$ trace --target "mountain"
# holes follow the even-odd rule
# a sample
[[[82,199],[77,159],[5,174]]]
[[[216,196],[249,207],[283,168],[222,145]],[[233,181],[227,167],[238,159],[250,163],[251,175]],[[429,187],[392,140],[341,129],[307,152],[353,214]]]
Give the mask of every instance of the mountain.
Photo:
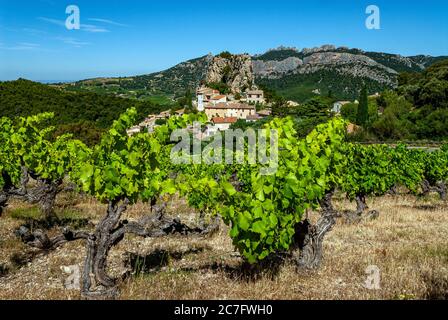
[[[393,54],[372,52],[366,52],[359,49],[350,49],[346,47],[337,47],[326,45],[321,47],[299,51],[293,48],[280,48],[271,50],[264,54],[253,57],[254,72],[256,76],[256,83],[276,90],[282,95],[289,99],[303,101],[315,95],[330,93],[340,99],[355,99],[365,83],[370,93],[380,92],[389,88],[395,88],[398,84],[398,74],[402,72],[420,72],[429,66],[448,57],[435,57],[425,56],[405,57]]]
[[[103,78],[81,81],[65,87],[71,90],[88,90],[106,93],[144,95],[166,95],[172,98],[183,96],[188,89],[192,90],[204,81],[211,82],[226,82],[233,91],[239,91],[252,83],[274,89],[281,95],[288,99],[301,102],[313,96],[331,93],[335,97],[339,99],[355,99],[364,83],[366,84],[370,93],[379,92],[389,88],[395,88],[398,84],[398,74],[404,72],[420,72],[437,62],[448,58],[448,57],[416,56],[406,57],[394,54],[375,52],[366,52],[362,50],[325,45],[317,48],[299,50],[295,48],[278,47],[260,55],[230,55],[225,52],[218,56],[208,55],[181,63],[167,70],[151,74],[125,78]]]
[[[209,55],[183,62],[167,70],[146,75],[142,75],[131,77],[109,78],[97,78],[84,80],[69,84],[62,85],[63,88],[73,91],[92,91],[98,93],[106,93],[118,95],[122,95],[128,98],[136,97],[139,98],[157,95],[165,95],[171,98],[183,96],[187,90],[196,88],[200,82],[206,78],[206,73],[208,65],[214,59],[213,55]]]

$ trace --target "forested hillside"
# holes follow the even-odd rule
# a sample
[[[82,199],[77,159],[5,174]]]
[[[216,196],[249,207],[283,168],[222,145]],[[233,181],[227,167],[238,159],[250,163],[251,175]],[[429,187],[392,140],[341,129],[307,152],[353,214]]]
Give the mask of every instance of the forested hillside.
[[[385,90],[378,99],[371,100],[369,104],[369,113],[365,124],[359,124],[363,126],[361,141],[372,139],[383,141],[390,140],[443,140],[448,138],[448,60],[436,63],[421,73],[401,73],[398,77],[398,87],[394,90]],[[356,121],[358,106],[354,104],[347,104],[342,109],[342,115],[352,122]]]
[[[313,97],[331,95],[338,99],[345,100],[352,100],[357,98],[359,92],[364,84],[367,84],[370,93],[381,92],[391,87],[388,84],[380,83],[365,76],[355,77],[344,75],[342,70],[335,66],[330,66],[311,73],[304,74],[300,73],[288,75],[278,79],[258,79],[257,83],[262,86],[275,90],[282,96],[290,100],[304,102]],[[345,65],[344,69],[349,68],[351,66]]]
[[[79,138],[89,143],[93,143],[99,136],[99,132],[109,127],[116,118],[127,109],[131,107],[136,107],[138,111],[138,119],[140,120],[149,114],[157,113],[166,110],[167,106],[160,106],[149,102],[120,98],[110,95],[104,95],[87,92],[68,92],[23,79],[16,80],[18,81],[4,82],[0,83],[0,116],[5,116],[13,118],[19,116],[29,116],[44,112],[53,112],[55,116],[50,125],[56,125],[58,129],[58,133],[67,132],[72,132],[78,135]]]
[[[402,137],[411,138],[439,139],[448,137],[448,59],[430,67],[422,73],[402,74],[399,78],[400,85],[396,91],[392,93],[386,93],[380,101],[380,107],[384,108],[384,112],[382,117],[379,122],[375,124],[374,128],[381,137],[390,138],[400,138],[394,137],[395,131],[399,132]],[[396,103],[398,99],[403,103]]]

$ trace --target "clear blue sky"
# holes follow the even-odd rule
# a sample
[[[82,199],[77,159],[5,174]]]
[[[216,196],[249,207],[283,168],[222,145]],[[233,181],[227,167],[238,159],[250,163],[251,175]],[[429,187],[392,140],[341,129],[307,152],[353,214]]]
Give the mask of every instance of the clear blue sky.
[[[282,45],[302,48],[330,44],[360,48],[365,50],[398,53],[404,55],[426,54],[435,55],[448,55],[448,0],[407,1],[401,0],[331,0],[326,1],[296,0],[255,1],[231,0],[223,1],[123,0],[36,0],[32,1],[14,0],[0,0],[0,80],[22,77],[34,80],[73,80],[101,76],[121,76],[149,73],[167,68],[185,60],[201,56],[211,52],[216,54],[224,50],[239,53],[247,52],[253,54]],[[80,7],[82,30],[67,30],[63,25],[67,16],[64,9],[71,3]],[[366,7],[373,4],[381,9],[381,30],[369,30],[365,27]]]

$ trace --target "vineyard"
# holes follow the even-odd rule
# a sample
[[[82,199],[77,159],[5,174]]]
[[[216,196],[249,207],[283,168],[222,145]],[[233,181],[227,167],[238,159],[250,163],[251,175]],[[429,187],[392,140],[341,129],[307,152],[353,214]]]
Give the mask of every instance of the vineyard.
[[[291,118],[277,118],[266,124],[264,130],[277,133],[278,151],[268,147],[268,153],[278,156],[276,171],[269,175],[263,174],[264,164],[249,164],[248,152],[241,154],[231,149],[232,158],[243,157],[245,161],[218,164],[200,163],[172,163],[171,158],[176,142],[171,139],[173,131],[207,120],[203,114],[191,114],[171,118],[152,133],[143,132],[128,137],[126,130],[134,125],[137,119],[136,109],[130,109],[116,120],[97,145],[90,147],[68,134],[54,138],[53,127],[47,126],[54,114],[47,113],[25,118],[0,118],[0,223],[9,209],[18,203],[38,206],[41,218],[25,223],[10,231],[23,245],[23,250],[33,250],[34,254],[48,255],[62,251],[73,242],[81,242],[86,250],[77,253],[84,259],[81,275],[80,292],[83,298],[116,298],[120,296],[120,284],[132,275],[111,275],[108,261],[115,248],[138,237],[163,241],[174,236],[180,239],[195,238],[197,243],[213,237],[224,230],[232,244],[242,272],[253,278],[286,265],[293,266],[297,274],[308,273],[310,278],[332,258],[326,255],[324,239],[341,224],[345,226],[359,226],[388,215],[387,211],[368,206],[384,196],[420,199],[437,195],[436,202],[446,211],[448,172],[448,144],[433,152],[406,148],[404,144],[393,148],[385,145],[363,145],[346,142],[346,122],[338,117],[318,126],[305,139],[298,136]],[[93,224],[72,225],[56,213],[57,200],[68,194],[104,204],[102,217]],[[173,200],[183,201],[196,217],[187,221],[179,218]],[[148,207],[146,215],[126,215],[133,207]],[[229,153],[224,148],[211,153]],[[247,151],[252,146],[246,142],[243,148]],[[350,205],[351,201],[357,206],[354,210]],[[338,208],[333,204],[338,198]]]

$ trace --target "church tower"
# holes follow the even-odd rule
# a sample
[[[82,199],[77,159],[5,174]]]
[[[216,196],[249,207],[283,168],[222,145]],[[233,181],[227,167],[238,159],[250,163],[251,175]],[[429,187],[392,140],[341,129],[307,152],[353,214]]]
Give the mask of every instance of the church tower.
[[[197,109],[199,112],[203,112],[205,110],[204,105],[204,103],[203,98],[204,98],[203,94],[199,94],[197,97]]]

